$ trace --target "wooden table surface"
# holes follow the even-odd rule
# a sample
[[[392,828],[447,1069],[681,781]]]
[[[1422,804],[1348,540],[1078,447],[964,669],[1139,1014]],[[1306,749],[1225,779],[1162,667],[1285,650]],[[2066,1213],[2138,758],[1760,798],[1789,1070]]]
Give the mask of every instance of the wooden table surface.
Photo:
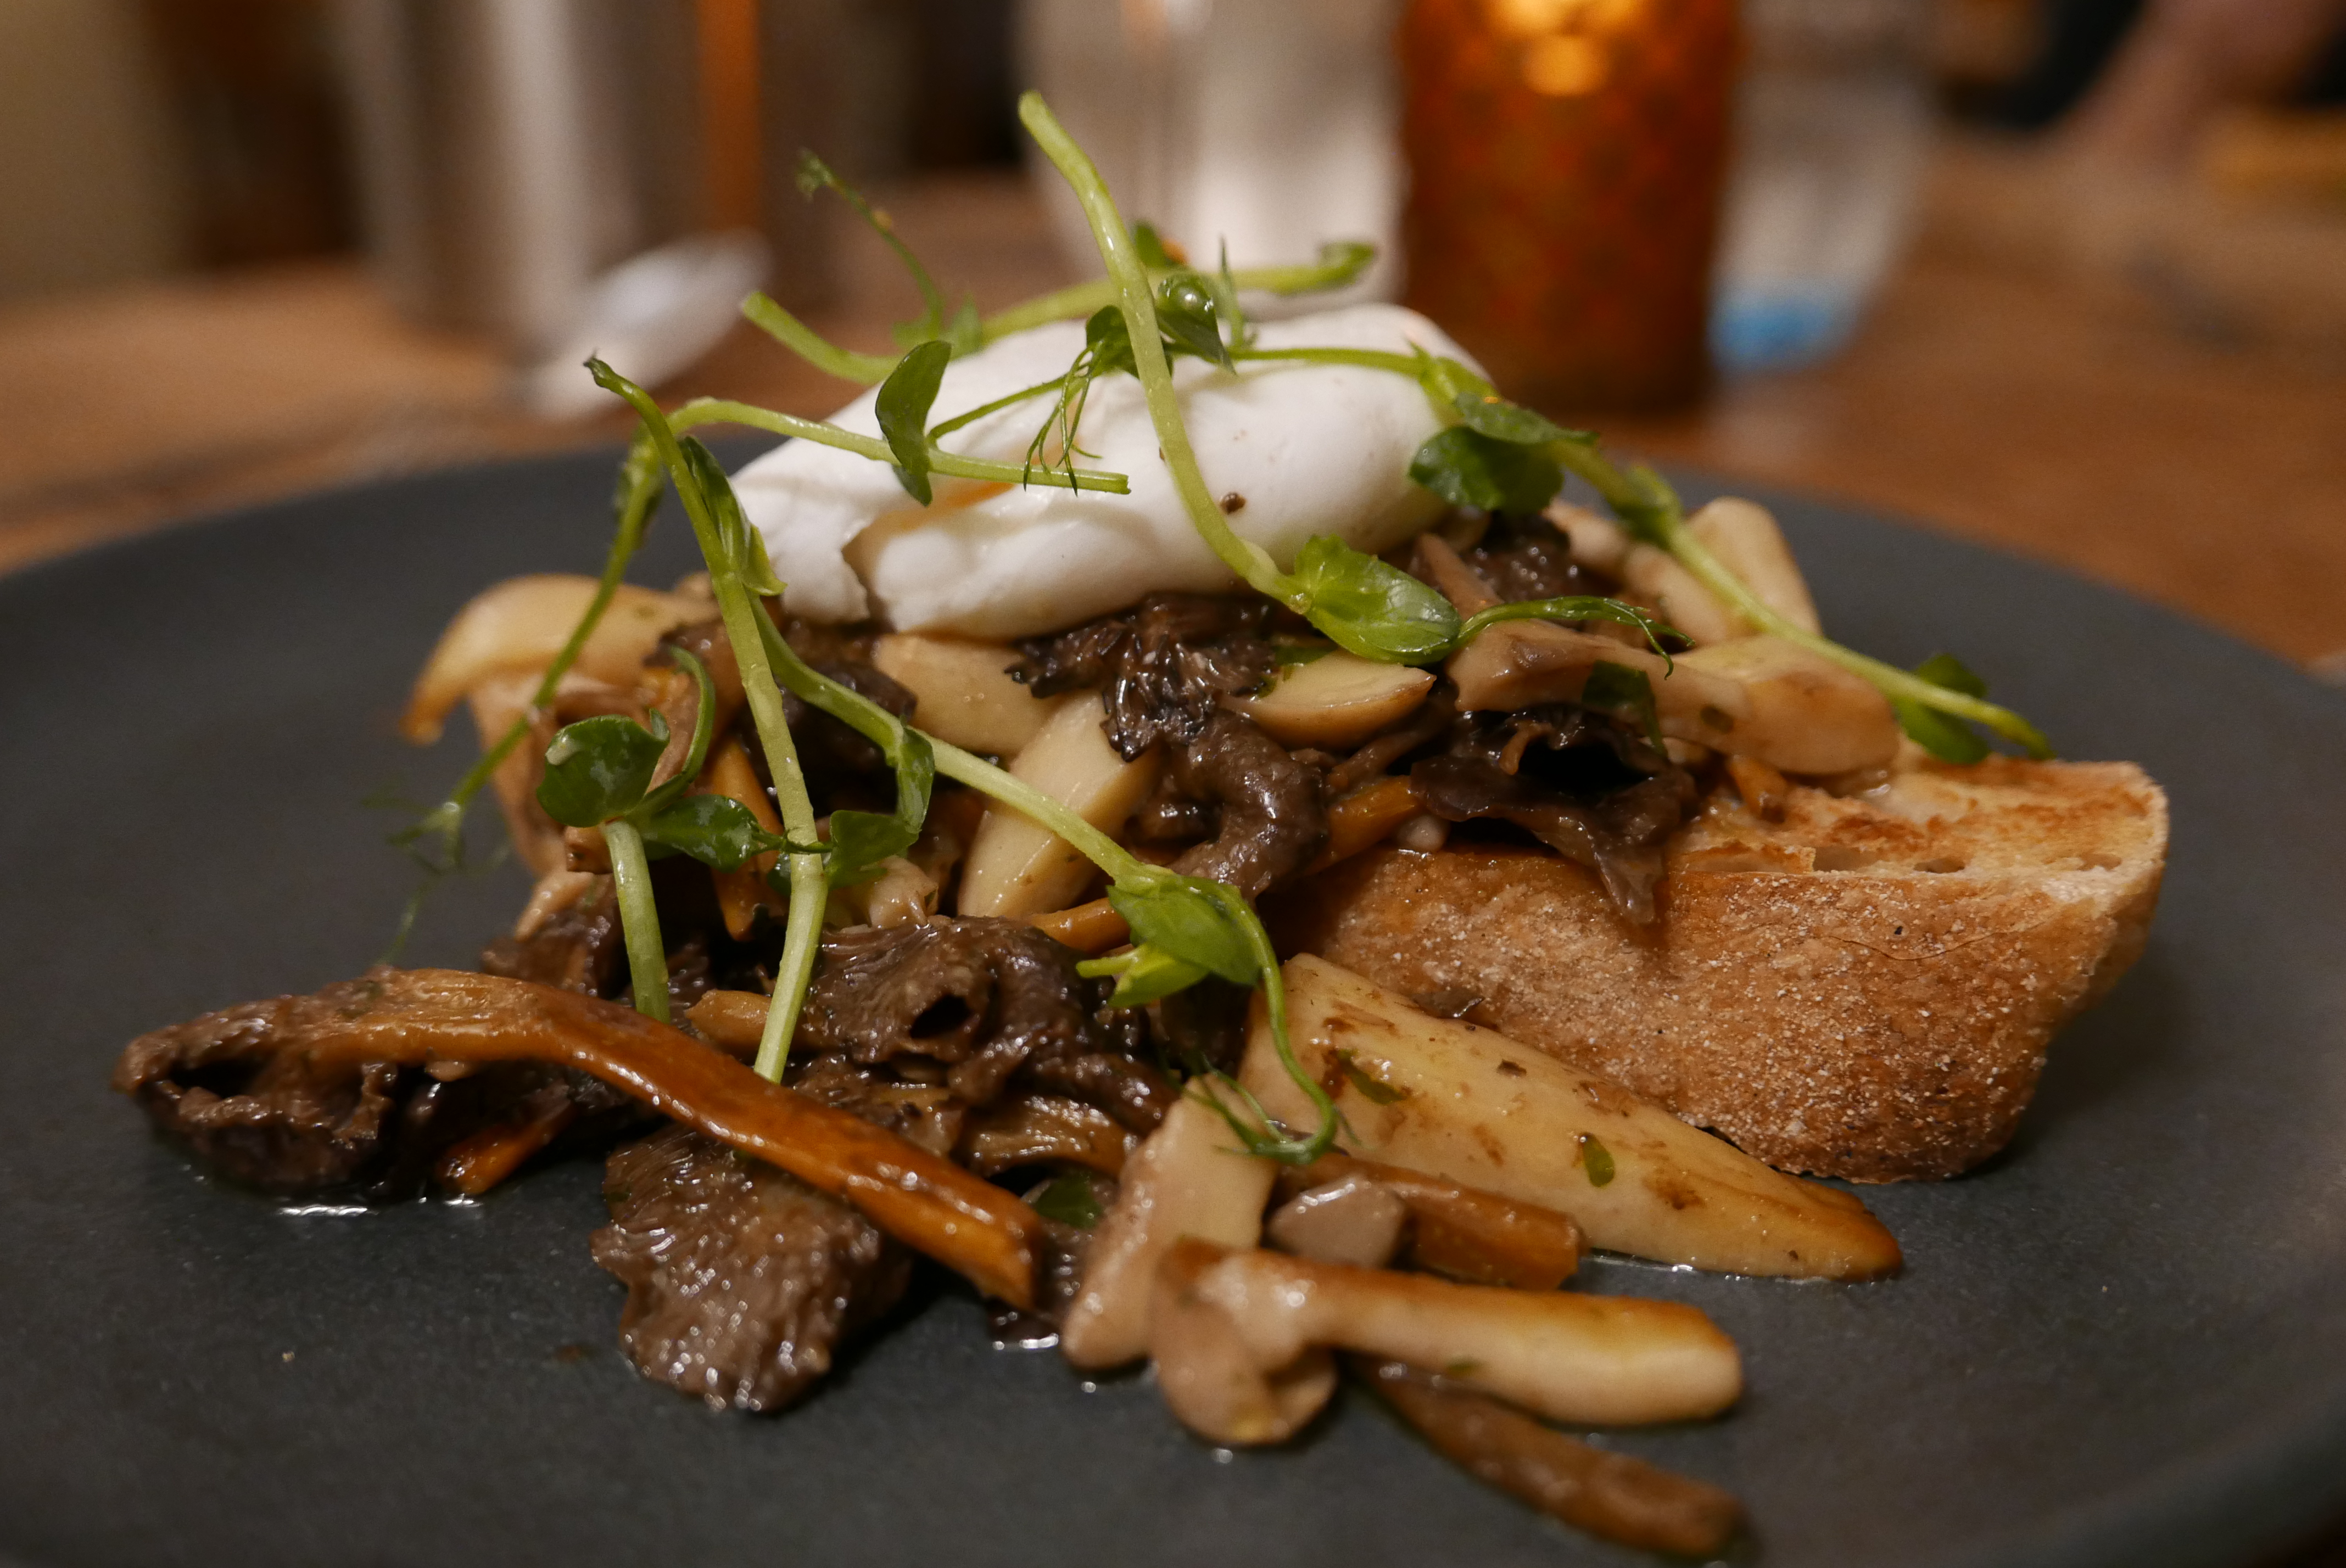
[[[2346,376],[2286,352],[2218,340],[2130,295],[1984,261],[1960,247],[1925,239],[1895,273],[1856,343],[1831,364],[1727,383],[1701,409],[1677,418],[1611,422],[1606,433],[1626,448],[1728,474],[1814,490],[2072,567],[2210,621],[2293,660],[2346,655]],[[403,325],[356,264],[336,263],[263,274],[157,285],[0,311],[0,570],[211,512],[329,484],[621,438],[623,417],[546,424],[504,405],[505,368],[484,345]],[[1070,280],[1032,195],[1015,177],[941,178],[887,195],[902,232],[984,310]],[[735,396],[808,416],[826,414],[851,392],[743,327],[662,392]],[[883,348],[888,321],[914,313],[915,298],[878,244],[858,234],[846,244],[835,299],[806,315],[837,341]],[[2346,1568],[2346,1534],[2287,1566]]]
[[[2132,297],[1998,266],[1926,240],[1898,270],[1852,348],[1828,365],[1727,382],[1701,409],[1677,418],[1609,421],[1606,433],[1627,448],[1734,475],[1819,491],[2063,564],[2208,619],[2295,660],[2346,653],[2346,377],[2278,352],[2209,339]],[[619,419],[552,425],[504,407],[505,369],[482,344],[403,325],[353,262],[178,283],[0,309],[0,570],[199,514],[324,484],[616,438]],[[890,194],[902,230],[984,309],[1007,302],[1071,277],[1024,182],[1000,175],[933,180]],[[850,392],[744,327],[664,392],[734,395],[806,415],[825,414]],[[838,340],[882,347],[888,320],[912,312],[913,294],[876,244],[857,234],[844,249],[835,299],[808,315]]]

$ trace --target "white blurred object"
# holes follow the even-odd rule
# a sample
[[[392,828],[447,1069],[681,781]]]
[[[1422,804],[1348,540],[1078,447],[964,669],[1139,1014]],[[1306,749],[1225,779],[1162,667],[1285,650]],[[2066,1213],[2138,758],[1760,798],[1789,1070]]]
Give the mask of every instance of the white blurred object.
[[[1928,155],[1932,120],[1924,64],[1929,0],[1746,0],[1743,17],[1750,54],[1737,107],[1736,148],[1727,191],[1711,326],[1713,354],[1729,371],[1782,368],[1826,358],[1844,345],[1908,235]]]
[[[655,11],[572,0],[336,0],[335,22],[350,87],[370,252],[398,307],[418,321],[487,332],[505,343],[522,366],[515,392],[534,412],[559,418],[596,411],[605,401],[577,362],[597,350],[635,380],[657,381],[689,364],[729,330],[740,298],[764,280],[767,243],[752,233],[676,235],[669,170],[649,155],[653,128],[696,114],[690,76],[668,56],[691,46],[689,28],[662,25]]]
[[[615,406],[583,365],[588,354],[596,354],[638,384],[657,384],[688,367],[731,329],[743,299],[761,283],[770,260],[767,243],[754,232],[740,230],[721,234],[691,236],[635,257],[596,280],[580,300],[567,339],[521,374],[520,398],[532,412],[552,419],[576,418]]]
[[[1212,267],[1225,241],[1233,268],[1310,261],[1326,241],[1362,239],[1378,246],[1379,260],[1345,291],[1288,302],[1287,312],[1395,297],[1400,280],[1395,240],[1403,179],[1392,39],[1401,0],[1024,0],[1019,39],[1023,75],[1095,159],[1128,221],[1148,220],[1188,248],[1192,264]],[[1087,271],[1097,270],[1096,249],[1073,197],[1047,164],[1035,164],[1066,250]]]

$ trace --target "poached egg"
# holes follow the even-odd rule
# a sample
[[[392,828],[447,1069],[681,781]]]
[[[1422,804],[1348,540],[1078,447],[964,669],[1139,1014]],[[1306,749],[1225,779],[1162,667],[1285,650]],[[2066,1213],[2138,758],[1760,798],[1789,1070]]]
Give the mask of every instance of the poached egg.
[[[1222,591],[1239,583],[1194,530],[1164,463],[1138,381],[1121,372],[1093,382],[1077,437],[1077,466],[1127,474],[1129,494],[934,478],[932,505],[914,504],[885,463],[807,441],[792,441],[748,464],[733,481],[748,520],[761,532],[794,615],[841,623],[877,616],[897,630],[946,632],[998,641],[1062,629],[1162,590]],[[1407,478],[1411,455],[1443,425],[1415,380],[1383,370],[1297,362],[1243,362],[1232,372],[1185,355],[1173,361],[1176,390],[1202,474],[1233,527],[1287,568],[1308,538],[1328,534],[1372,555],[1394,547],[1429,525],[1443,504]],[[1084,344],[1083,323],[1068,321],[1011,335],[947,366],[931,423],[1064,373]],[[1257,347],[1321,346],[1428,352],[1474,362],[1429,320],[1394,305],[1371,304],[1259,324]],[[1053,403],[1048,393],[1004,409],[945,437],[943,449],[958,454],[1020,463]],[[874,388],[837,412],[831,422],[852,432],[878,435]]]

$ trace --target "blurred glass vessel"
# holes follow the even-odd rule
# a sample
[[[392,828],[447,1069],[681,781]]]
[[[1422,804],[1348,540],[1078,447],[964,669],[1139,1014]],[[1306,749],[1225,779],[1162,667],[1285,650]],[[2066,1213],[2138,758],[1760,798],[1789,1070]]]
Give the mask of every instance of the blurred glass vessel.
[[[1400,198],[1401,168],[1393,137],[1393,73],[1390,42],[1399,0],[1025,0],[1018,39],[1024,74],[1101,168],[1127,220],[1148,220],[1188,248],[1195,262],[1210,267],[1225,242],[1233,267],[1309,260],[1323,241],[1362,239],[1379,246],[1379,263],[1343,296],[1315,296],[1303,309],[1392,294],[1396,275],[1392,241]],[[1098,269],[1095,244],[1071,194],[1045,168],[1041,183],[1066,252],[1088,273]]]
[[[1717,361],[1730,371],[1788,367],[1825,358],[1844,345],[1907,235],[1928,152],[1932,116],[1923,59],[1929,0],[1744,0],[1749,64],[1737,97],[1734,159],[1729,175],[1712,321],[1712,345]]]
[[[1563,411],[1668,407],[1696,396],[1707,377],[1705,325],[1735,51],[1735,0],[1412,0],[1397,37],[1404,77],[1402,135],[1412,178],[1403,223],[1409,303],[1443,325],[1519,400]]]

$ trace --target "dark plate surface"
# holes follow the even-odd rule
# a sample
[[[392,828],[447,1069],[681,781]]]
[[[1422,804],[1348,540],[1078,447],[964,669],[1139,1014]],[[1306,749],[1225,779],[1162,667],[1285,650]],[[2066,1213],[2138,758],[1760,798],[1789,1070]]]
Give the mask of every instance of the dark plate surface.
[[[581,1165],[534,1174],[477,1207],[298,1216],[200,1180],[104,1082],[132,1034],[216,1006],[350,976],[380,952],[408,885],[363,799],[393,783],[421,796],[460,770],[468,739],[416,756],[392,731],[404,687],[448,614],[481,585],[518,571],[595,569],[611,464],[597,455],[423,479],[291,503],[0,580],[0,948],[9,963],[0,1105],[0,1554],[40,1564],[806,1563],[1607,1563],[1643,1561],[1553,1527],[1450,1470],[1355,1395],[1294,1450],[1225,1457],[1184,1437],[1141,1379],[1085,1388],[1055,1355],[994,1351],[974,1299],[940,1286],[800,1410],[776,1421],[719,1416],[635,1378],[615,1348],[619,1288],[587,1259],[599,1171]],[[2163,912],[2139,969],[2062,1040],[2015,1148],[1967,1180],[1868,1193],[1907,1248],[1905,1278],[1857,1288],[1743,1281],[1613,1265],[1591,1270],[1595,1287],[1698,1302],[1744,1347],[1750,1395],[1714,1426],[1621,1435],[1618,1445],[1736,1489],[1753,1509],[1766,1565],[2145,1565],[2245,1563],[2346,1505],[2346,699],[2218,635],[2056,573],[1816,504],[1773,497],[1837,632],[1902,664],[1954,647],[2076,757],[2138,759],[2172,793],[2177,834]],[[445,888],[410,956],[459,964],[518,907],[518,871]],[[638,580],[664,582],[690,565],[671,514]]]

